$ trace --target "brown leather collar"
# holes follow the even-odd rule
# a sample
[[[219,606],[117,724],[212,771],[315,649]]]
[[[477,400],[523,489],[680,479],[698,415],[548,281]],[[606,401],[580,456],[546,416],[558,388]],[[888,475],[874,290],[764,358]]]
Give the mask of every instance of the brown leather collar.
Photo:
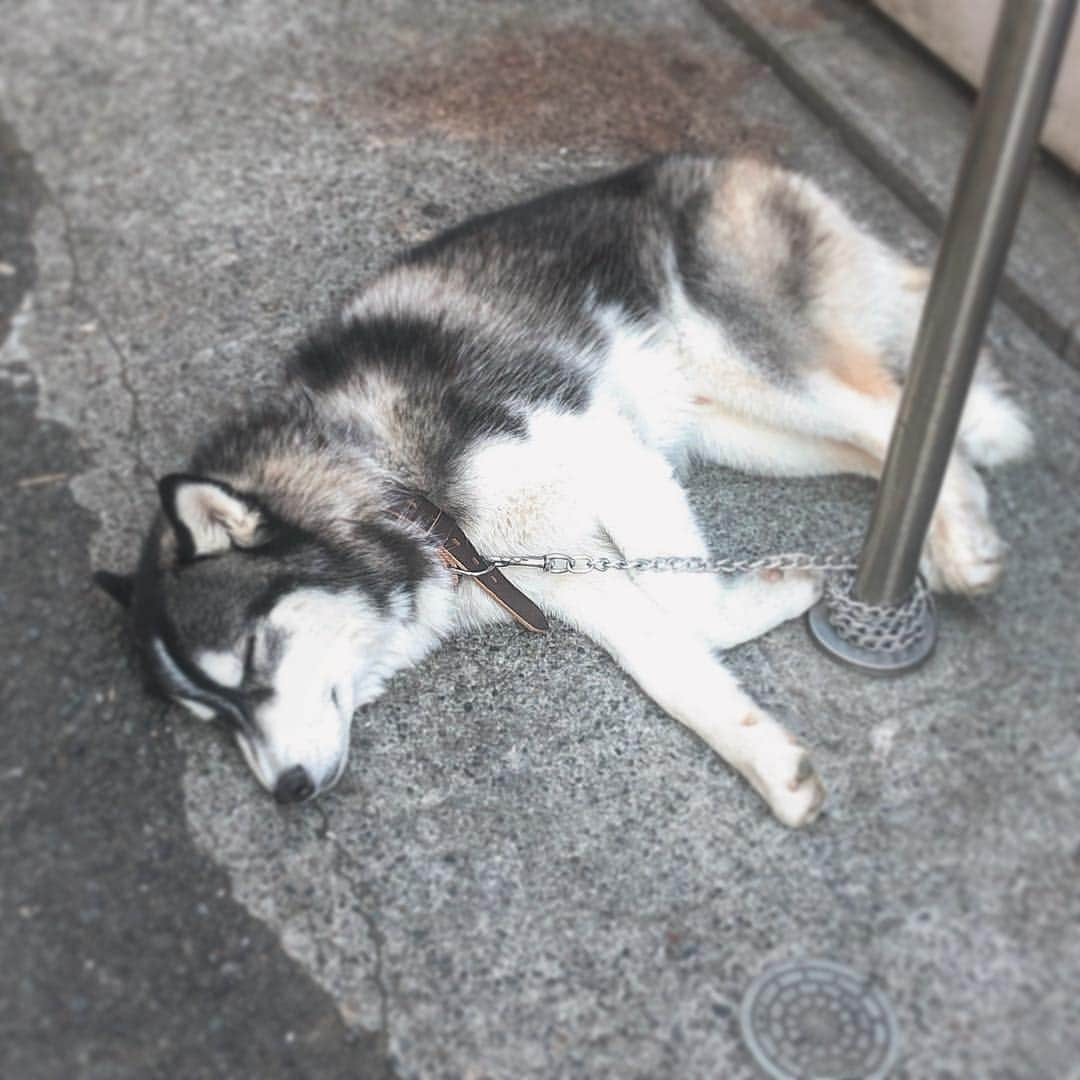
[[[483,569],[489,564],[478,552],[452,516],[421,495],[410,495],[403,498],[392,507],[399,517],[418,526],[440,543],[439,553],[449,567],[474,573]],[[471,578],[525,629],[541,634],[549,629],[548,621],[538,606],[507,580],[497,567]]]

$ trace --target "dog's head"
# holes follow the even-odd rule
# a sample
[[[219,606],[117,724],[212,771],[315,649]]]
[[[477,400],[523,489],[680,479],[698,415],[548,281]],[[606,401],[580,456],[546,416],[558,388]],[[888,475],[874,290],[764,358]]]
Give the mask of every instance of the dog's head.
[[[228,725],[258,781],[284,803],[308,798],[333,786],[346,766],[352,712],[379,693],[387,676],[425,651],[415,616],[418,589],[435,573],[432,554],[409,529],[365,507],[358,518],[341,486],[355,488],[355,478],[346,472],[335,479],[297,468],[279,460],[235,475],[175,474],[160,481],[161,511],[147,539],[135,575],[96,574],[97,583],[132,611],[137,641],[151,685],[201,719],[220,719]]]

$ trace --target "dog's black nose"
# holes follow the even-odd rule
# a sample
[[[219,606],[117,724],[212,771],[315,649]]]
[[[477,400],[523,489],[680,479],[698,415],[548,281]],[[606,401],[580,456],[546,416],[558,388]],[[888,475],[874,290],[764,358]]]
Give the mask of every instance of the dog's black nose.
[[[278,803],[290,803],[302,801],[313,794],[315,786],[305,769],[301,766],[296,766],[281,774],[276,783],[272,794]]]

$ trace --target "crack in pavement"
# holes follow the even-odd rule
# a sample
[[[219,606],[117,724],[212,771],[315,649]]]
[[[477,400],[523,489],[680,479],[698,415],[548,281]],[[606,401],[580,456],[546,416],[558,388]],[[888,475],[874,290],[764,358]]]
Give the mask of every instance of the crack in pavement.
[[[379,1026],[375,1034],[380,1052],[389,1053],[389,992],[384,979],[384,969],[385,939],[373,914],[363,907],[357,907],[355,911],[365,923],[375,948],[375,960],[371,976],[379,995]],[[370,892],[365,885],[356,879],[347,867],[355,866],[355,862],[332,837],[335,855],[335,866],[345,880],[359,893],[367,893],[370,898]]]
[[[374,965],[371,976],[379,995],[379,1026],[375,1034],[377,1047],[382,1054],[389,1054],[389,991],[384,980],[385,938],[374,915],[363,906],[353,908],[365,924],[375,949]],[[329,811],[319,803],[314,806],[321,818],[321,827],[316,830],[316,838],[331,843],[334,854],[334,868],[354,891],[352,896],[361,905],[366,901],[376,903],[371,888],[367,883],[357,879],[353,874],[361,871],[355,859],[339,841],[333,829]]]
[[[156,484],[155,474],[144,459],[143,453],[146,437],[146,429],[143,422],[140,397],[131,377],[129,358],[117,339],[103,310],[90,297],[83,275],[74,237],[74,226],[69,210],[48,184],[41,182],[46,201],[54,207],[62,219],[61,239],[71,267],[71,277],[69,287],[69,300],[72,307],[81,307],[89,313],[97,324],[116,359],[119,381],[129,400],[129,434],[131,438],[131,455],[137,472],[151,483]]]

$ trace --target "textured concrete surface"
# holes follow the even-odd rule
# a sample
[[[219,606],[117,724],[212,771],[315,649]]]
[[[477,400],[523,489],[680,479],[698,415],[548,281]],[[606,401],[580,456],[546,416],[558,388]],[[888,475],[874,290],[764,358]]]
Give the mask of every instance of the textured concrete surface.
[[[971,123],[974,95],[966,86],[881,15],[857,0],[705,0],[706,6],[756,54],[767,59],[776,74],[829,125],[842,134],[847,144],[933,229],[939,228],[946,212]],[[1045,339],[1052,348],[1080,368],[1080,319],[1076,316],[1080,288],[1080,223],[1075,209],[1080,193],[1080,180],[1044,154],[1033,173],[1003,285],[1003,296]]]
[[[792,625],[731,654],[740,677],[813,745],[832,797],[827,815],[806,833],[785,832],[716,757],[647,702],[595,647],[565,629],[542,640],[509,629],[453,643],[356,718],[350,766],[339,788],[315,806],[281,809],[268,801],[225,739],[144,697],[130,668],[120,614],[84,584],[89,565],[125,566],[153,505],[153,475],[177,465],[208,418],[274,381],[281,356],[304,325],[397,249],[464,215],[664,148],[747,145],[811,172],[891,241],[925,258],[933,237],[766,68],[693,3],[364,3],[84,3],[78,8],[9,3],[0,50],[3,155],[16,176],[0,234],[18,283],[2,296],[20,305],[0,354],[4,448],[4,807],[0,821],[0,1075],[58,1076],[753,1077],[737,1033],[736,1006],[750,979],[773,960],[830,957],[872,974],[896,1005],[903,1042],[898,1077],[1062,1078],[1080,1061],[1080,745],[1076,618],[1080,379],[1011,313],[999,310],[992,336],[1040,430],[1036,456],[992,482],[998,520],[1015,551],[1009,579],[993,599],[944,603],[942,647],[922,673],[882,685],[830,665]],[[872,489],[856,479],[770,483],[710,469],[693,488],[717,553],[842,546],[860,535]]]

